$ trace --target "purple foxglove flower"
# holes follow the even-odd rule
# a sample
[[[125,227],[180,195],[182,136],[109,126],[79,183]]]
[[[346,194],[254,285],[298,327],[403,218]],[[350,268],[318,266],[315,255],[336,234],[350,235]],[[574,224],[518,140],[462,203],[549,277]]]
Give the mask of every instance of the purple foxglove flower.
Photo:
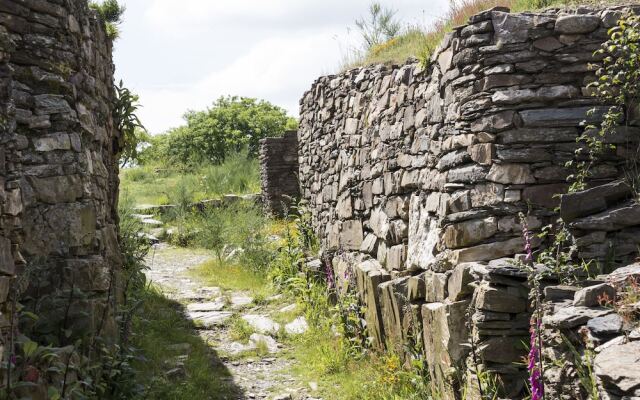
[[[531,400],[542,400],[544,397],[544,385],[542,376],[542,372],[540,369],[540,351],[538,337],[540,326],[540,321],[536,318],[532,318],[530,330],[530,350],[528,358],[528,364],[529,380],[531,392]]]

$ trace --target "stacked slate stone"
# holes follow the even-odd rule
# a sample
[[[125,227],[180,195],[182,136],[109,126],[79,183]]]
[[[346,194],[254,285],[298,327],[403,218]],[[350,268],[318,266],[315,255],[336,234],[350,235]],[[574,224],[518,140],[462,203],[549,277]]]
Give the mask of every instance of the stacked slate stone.
[[[2,273],[12,275],[14,263],[39,270],[30,275],[39,282],[28,282],[30,289],[39,285],[39,318],[35,330],[44,335],[54,332],[57,337],[67,307],[67,329],[72,329],[71,342],[90,333],[115,334],[113,310],[108,301],[113,302],[117,295],[107,293],[118,285],[110,286],[112,274],[121,264],[117,235],[118,170],[115,155],[118,150],[119,134],[114,127],[113,110],[114,103],[112,45],[105,33],[104,25],[89,8],[86,1],[30,0],[17,2],[3,1],[0,10],[0,110],[2,117],[0,127],[0,203],[3,209],[0,224],[0,258]],[[49,295],[68,295],[72,287],[84,295],[72,304]],[[6,297],[8,284],[4,277],[0,279],[2,302]],[[9,315],[3,311],[3,329]]]
[[[582,286],[546,286],[544,293],[547,301],[543,321],[543,339],[546,370],[547,396],[554,399],[593,398],[590,384],[594,384],[601,400],[640,399],[640,304],[633,298],[624,297],[623,292],[635,291],[637,296],[640,292],[640,264],[632,264],[618,269],[609,275],[600,276],[595,280],[582,282]]]
[[[22,258],[18,249],[18,245],[20,241],[20,218],[22,214],[23,204],[19,189],[20,176],[15,173],[20,170],[21,159],[17,156],[19,144],[12,132],[11,122],[13,118],[13,111],[10,105],[12,76],[12,71],[9,65],[9,57],[15,48],[6,29],[0,25],[0,184],[0,320],[0,343],[7,343],[8,332],[10,328],[11,305],[7,301],[13,279],[16,273],[16,264],[21,264]],[[0,350],[0,357],[3,357],[4,350]]]
[[[577,251],[576,257],[580,259],[592,260],[592,266],[608,264],[609,268],[616,265],[624,265],[629,262],[636,256],[640,245],[640,206],[637,202],[636,195],[630,182],[624,179],[578,192],[561,196],[560,214],[574,238]]]
[[[453,395],[451,367],[470,358],[468,342],[472,338],[480,364],[469,369],[493,370],[504,385],[505,394],[517,399],[524,367],[513,364],[527,353],[521,341],[526,338],[530,312],[524,276],[514,270],[512,257],[525,250],[519,213],[525,213],[528,227],[534,231],[557,220],[558,195],[568,189],[566,179],[572,172],[564,164],[576,158],[577,140],[589,124],[597,124],[608,109],[593,98],[587,86],[594,78],[590,64],[599,62],[593,54],[608,37],[606,32],[626,10],[618,7],[605,9],[549,10],[542,13],[511,14],[501,7],[481,13],[445,37],[426,68],[411,62],[402,66],[372,66],[318,79],[301,100],[299,139],[300,184],[303,198],[308,201],[324,251],[335,255],[332,263],[355,274],[362,303],[366,306],[369,331],[377,343],[400,347],[411,334],[407,326],[424,333],[423,349],[434,378],[451,399]],[[608,183],[622,175],[628,144],[632,149],[636,128],[629,128],[608,139],[619,145],[617,150],[610,149],[591,170],[592,186]],[[532,246],[538,248],[541,241],[534,236]],[[422,326],[414,327],[410,321],[422,321]]]
[[[265,210],[269,215],[282,216],[286,213],[300,196],[298,177],[298,156],[297,152],[298,140],[296,131],[291,131],[279,138],[265,138],[260,141],[260,154],[262,197]]]

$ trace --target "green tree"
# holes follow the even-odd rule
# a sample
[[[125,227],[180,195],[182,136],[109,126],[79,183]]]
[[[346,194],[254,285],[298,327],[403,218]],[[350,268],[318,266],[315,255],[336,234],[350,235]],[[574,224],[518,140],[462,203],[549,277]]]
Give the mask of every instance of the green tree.
[[[184,116],[186,125],[173,129],[167,133],[151,140],[153,148],[148,150],[146,158],[153,158],[166,162],[188,166],[195,166],[203,163],[218,164],[222,163],[229,154],[247,150],[249,157],[255,157],[258,152],[260,140],[267,137],[275,137],[282,136],[287,129],[296,129],[296,121],[287,115],[285,110],[266,101],[241,97],[229,96],[219,98],[211,107],[204,111],[189,111]]]

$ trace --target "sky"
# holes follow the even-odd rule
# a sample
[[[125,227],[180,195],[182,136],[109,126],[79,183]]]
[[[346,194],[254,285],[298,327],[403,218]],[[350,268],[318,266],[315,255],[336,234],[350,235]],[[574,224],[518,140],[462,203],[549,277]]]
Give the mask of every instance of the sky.
[[[366,14],[370,0],[120,0],[126,7],[120,38],[115,43],[114,60],[116,67],[116,79],[140,95],[142,107],[139,113],[143,123],[152,134],[157,134],[182,124],[182,115],[188,110],[203,110],[220,96],[233,95],[264,99],[287,110],[291,116],[298,116],[299,100],[318,76],[336,73],[351,48],[359,44],[359,35],[353,21]],[[448,0],[381,0],[383,4],[398,11],[397,17],[407,24],[427,26],[445,13],[448,7]]]

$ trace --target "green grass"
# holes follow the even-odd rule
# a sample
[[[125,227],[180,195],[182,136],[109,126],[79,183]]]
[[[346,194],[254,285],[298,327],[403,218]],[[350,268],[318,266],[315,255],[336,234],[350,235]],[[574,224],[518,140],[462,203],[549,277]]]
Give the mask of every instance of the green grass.
[[[222,399],[233,398],[236,389],[231,382],[229,373],[219,360],[217,356],[197,334],[192,323],[187,320],[181,312],[181,305],[164,297],[160,292],[150,287],[143,296],[142,311],[135,319],[133,329],[135,333],[133,343],[145,357],[134,365],[139,374],[138,379],[147,386],[146,398],[160,400]],[[182,344],[188,344],[188,357],[183,361],[185,374],[183,377],[170,378],[164,375],[176,365],[176,358],[185,354]]]
[[[419,388],[420,382],[418,377],[402,368],[402,363],[396,355],[371,353],[361,357],[353,357],[349,355],[340,339],[335,336],[330,328],[316,328],[299,338],[293,340],[292,358],[296,361],[293,372],[303,381],[309,382],[313,381],[319,384],[319,393],[323,398],[341,400],[440,400],[437,395],[432,398],[426,393],[430,388]]]
[[[267,277],[265,275],[259,274],[237,263],[229,263],[225,262],[219,263],[216,259],[203,264],[192,271],[192,274],[208,286],[215,286],[220,287],[226,290],[249,292],[255,297],[257,295],[263,298],[269,294],[271,290]]]
[[[230,157],[222,165],[204,165],[192,170],[180,170],[158,164],[146,165],[123,169],[120,175],[121,198],[129,197],[135,205],[150,204],[154,205],[173,204],[187,197],[187,201],[194,202],[206,199],[219,198],[226,194],[247,194],[260,192],[259,164],[257,159],[248,158],[242,153]]]
[[[402,64],[408,59],[414,57],[424,62],[428,60],[433,52],[438,46],[446,33],[451,31],[454,27],[466,24],[469,17],[481,11],[497,6],[509,7],[512,12],[534,11],[555,6],[572,6],[591,3],[600,4],[619,4],[619,0],[605,0],[601,1],[591,0],[459,0],[451,2],[450,11],[439,21],[429,28],[412,26],[406,28],[404,33],[380,45],[374,47],[364,54],[355,53],[347,56],[342,69],[346,69],[374,64]],[[630,0],[623,3],[637,3],[637,0]]]
[[[230,320],[228,325],[229,329],[229,334],[232,340],[245,342],[249,340],[250,336],[255,332],[253,328],[246,321],[236,314]]]

